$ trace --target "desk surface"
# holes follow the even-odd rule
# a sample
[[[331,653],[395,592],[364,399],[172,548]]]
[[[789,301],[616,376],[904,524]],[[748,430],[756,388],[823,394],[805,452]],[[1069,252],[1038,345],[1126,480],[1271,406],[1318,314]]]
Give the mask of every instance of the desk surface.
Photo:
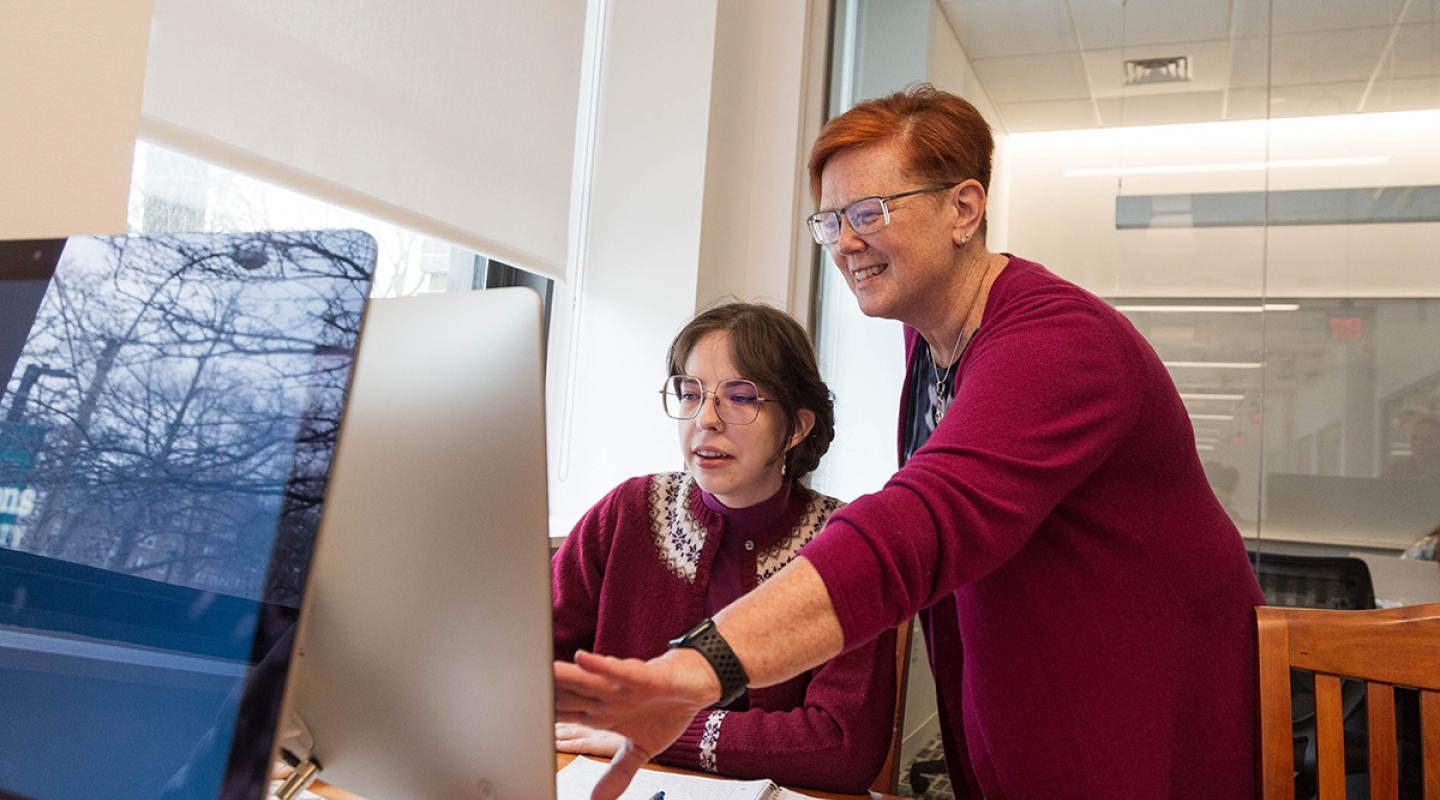
[[[841,794],[801,788],[796,790],[812,796],[832,800],[903,800],[895,795],[872,793],[868,795]],[[363,800],[365,799],[339,788],[317,781],[311,790],[327,800]],[[647,765],[647,768],[659,771],[685,774],[689,771],[652,763]],[[570,754],[557,753],[556,760],[557,771],[576,757]]]

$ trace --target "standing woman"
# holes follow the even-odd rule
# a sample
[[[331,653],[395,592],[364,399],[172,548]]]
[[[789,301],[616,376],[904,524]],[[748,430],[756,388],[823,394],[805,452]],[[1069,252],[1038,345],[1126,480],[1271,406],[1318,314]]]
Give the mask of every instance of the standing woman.
[[[810,175],[819,210],[807,222],[867,314],[905,322],[906,378],[900,389],[899,470],[883,488],[845,507],[784,572],[715,616],[716,628],[745,669],[737,679],[701,652],[679,649],[646,663],[589,657],[555,667],[559,716],[611,728],[629,737],[595,798],[615,798],[642,757],[673,737],[683,709],[711,699],[738,679],[759,687],[854,647],[918,612],[935,673],[947,764],[958,796],[977,798],[1253,798],[1258,704],[1254,607],[1263,601],[1237,530],[1207,485],[1185,408],[1164,366],[1144,338],[1113,307],[1034,262],[986,249],[985,214],[993,144],[990,129],[972,105],[955,96],[924,86],[860,104],[827,124],[811,152]]]
[[[669,643],[782,569],[821,529],[840,503],[799,483],[817,465],[833,437],[833,405],[805,331],[785,313],[764,305],[732,303],[701,313],[680,331],[667,352],[667,378],[661,391],[665,412],[675,420],[685,471],[632,478],[609,493],[582,518],[554,557],[552,575],[556,659],[569,660],[581,649],[624,657],[650,658],[665,652]],[[895,639],[893,631],[782,683],[748,691],[712,708],[692,709],[679,740],[654,756],[670,765],[850,793],[864,792],[878,773],[890,743],[895,693]],[[613,756],[622,738],[563,721],[556,728],[558,751]]]

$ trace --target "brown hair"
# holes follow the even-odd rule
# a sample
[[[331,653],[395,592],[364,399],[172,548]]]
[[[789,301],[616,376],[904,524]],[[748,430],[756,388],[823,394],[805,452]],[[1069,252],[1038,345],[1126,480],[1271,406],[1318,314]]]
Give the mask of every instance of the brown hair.
[[[695,317],[676,335],[667,352],[667,375],[683,374],[685,363],[696,344],[711,332],[728,333],[731,358],[743,377],[755,383],[766,398],[775,401],[784,413],[787,424],[779,445],[784,445],[799,427],[799,410],[808,408],[816,417],[811,433],[784,455],[786,476],[797,481],[815,468],[834,438],[833,398],[819,373],[811,340],[800,324],[782,310],[760,304],[732,302],[706,310]]]
[[[994,145],[992,129],[974,106],[960,97],[938,89],[927,83],[919,83],[899,92],[862,102],[825,124],[812,149],[809,164],[812,198],[818,205],[821,189],[821,176],[827,161],[839,152],[898,139],[908,174],[920,182],[927,184],[950,184],[975,178],[988,194]],[[988,222],[982,218],[979,233],[984,235]]]

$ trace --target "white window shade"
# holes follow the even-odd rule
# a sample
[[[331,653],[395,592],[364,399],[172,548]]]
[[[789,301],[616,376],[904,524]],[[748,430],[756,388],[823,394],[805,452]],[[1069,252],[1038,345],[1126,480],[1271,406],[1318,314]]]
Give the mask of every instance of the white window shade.
[[[260,177],[563,281],[586,6],[583,0],[459,0],[400,3],[393,0],[155,0],[140,131],[145,139]]]

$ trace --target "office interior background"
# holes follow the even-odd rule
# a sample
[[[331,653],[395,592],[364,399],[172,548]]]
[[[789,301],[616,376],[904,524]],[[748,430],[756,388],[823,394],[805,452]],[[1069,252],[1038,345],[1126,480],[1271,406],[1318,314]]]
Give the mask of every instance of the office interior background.
[[[837,440],[812,482],[844,500],[880,486],[892,471],[902,346],[898,322],[865,319],[800,222],[812,208],[804,172],[806,148],[825,119],[857,101],[925,80],[970,99],[995,126],[997,147],[990,211],[989,246],[1037,261],[1121,307],[1166,362],[1192,416],[1200,460],[1252,550],[1263,553],[1395,553],[1429,531],[1437,493],[1414,490],[1413,478],[1440,478],[1440,0],[544,0],[406,4],[320,0],[300,6],[268,0],[57,2],[5,2],[4,166],[0,237],[17,238],[93,233],[356,227],[380,242],[379,296],[529,284],[548,301],[547,402],[551,535],[563,535],[584,510],[624,477],[677,467],[673,425],[658,409],[664,344],[695,310],[730,295],[777,304],[809,324],[837,404]],[[927,695],[923,680],[912,681],[909,731],[920,743]]]

